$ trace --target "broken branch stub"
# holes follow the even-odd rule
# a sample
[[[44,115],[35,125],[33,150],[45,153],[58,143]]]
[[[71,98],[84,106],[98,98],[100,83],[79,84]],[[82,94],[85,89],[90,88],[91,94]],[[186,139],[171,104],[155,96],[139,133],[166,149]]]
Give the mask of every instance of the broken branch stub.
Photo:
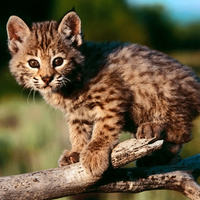
[[[112,151],[111,156],[111,163],[113,168],[115,169],[123,166],[131,162],[150,154],[157,150],[161,148],[163,143],[163,140],[154,141],[156,140],[154,139],[139,139],[141,140],[136,139],[132,138],[134,139],[127,140],[118,144]]]

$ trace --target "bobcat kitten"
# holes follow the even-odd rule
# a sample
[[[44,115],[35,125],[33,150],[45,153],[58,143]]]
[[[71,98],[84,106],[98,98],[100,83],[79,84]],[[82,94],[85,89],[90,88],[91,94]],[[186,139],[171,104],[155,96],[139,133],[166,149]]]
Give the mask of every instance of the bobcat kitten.
[[[61,110],[66,114],[69,127],[70,137],[72,147],[70,151],[65,150],[59,161],[60,166],[71,164],[80,160],[86,171],[96,176],[100,176],[108,168],[110,152],[119,141],[119,133],[123,130],[135,133],[136,138],[163,138],[165,142],[160,150],[138,161],[138,165],[148,166],[165,164],[178,155],[183,144],[191,140],[191,134],[192,120],[200,114],[200,80],[191,69],[166,55],[137,44],[119,43],[96,43],[83,41],[81,33],[81,20],[75,12],[71,11],[65,15],[61,22],[49,21],[34,23],[30,29],[21,18],[12,15],[7,23],[8,45],[12,58],[10,62],[10,70],[19,84],[27,88],[39,91],[49,104]]]

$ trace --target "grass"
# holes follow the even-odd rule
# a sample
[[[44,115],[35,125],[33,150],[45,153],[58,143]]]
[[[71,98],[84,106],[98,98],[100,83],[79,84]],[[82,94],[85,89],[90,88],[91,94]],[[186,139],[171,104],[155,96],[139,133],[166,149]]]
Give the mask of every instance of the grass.
[[[67,128],[65,125],[65,120],[62,113],[51,108],[47,105],[41,100],[37,100],[37,103],[29,102],[25,99],[12,97],[13,98],[5,98],[1,100],[0,109],[0,157],[1,169],[0,174],[4,176],[5,175],[17,174],[49,168],[57,166],[57,161],[59,156],[64,148],[69,147],[69,143],[67,138],[68,134]]]

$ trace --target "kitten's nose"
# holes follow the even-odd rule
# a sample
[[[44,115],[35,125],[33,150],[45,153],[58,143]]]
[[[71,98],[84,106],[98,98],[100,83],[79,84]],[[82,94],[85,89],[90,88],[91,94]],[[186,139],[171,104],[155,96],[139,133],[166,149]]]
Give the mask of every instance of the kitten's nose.
[[[46,77],[42,77],[43,82],[48,85],[53,79],[53,76],[44,76]]]

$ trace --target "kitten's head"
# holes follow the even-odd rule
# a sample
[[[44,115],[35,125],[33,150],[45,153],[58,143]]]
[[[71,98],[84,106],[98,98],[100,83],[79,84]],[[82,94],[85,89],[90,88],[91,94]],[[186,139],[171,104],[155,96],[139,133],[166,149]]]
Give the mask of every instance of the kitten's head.
[[[53,21],[49,21],[38,23],[34,23],[30,29],[23,20],[16,16],[11,16],[8,21],[7,26],[8,42],[8,46],[12,56],[10,63],[10,71],[15,77],[18,83],[25,87],[40,91],[42,94],[51,92],[55,92],[68,85],[79,80],[81,75],[80,74],[81,66],[84,60],[79,50],[78,50],[82,43],[81,30],[81,20],[75,12],[72,11],[64,16],[60,23]]]

